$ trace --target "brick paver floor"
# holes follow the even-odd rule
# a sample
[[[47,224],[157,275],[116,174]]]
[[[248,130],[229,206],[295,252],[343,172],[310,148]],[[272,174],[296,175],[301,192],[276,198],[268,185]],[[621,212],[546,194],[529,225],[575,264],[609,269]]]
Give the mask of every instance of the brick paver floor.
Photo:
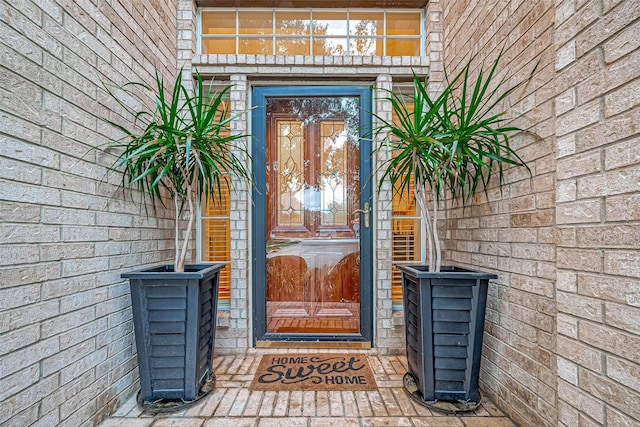
[[[250,391],[248,388],[262,354],[273,353],[288,353],[319,352],[315,350],[252,350],[241,356],[219,356],[214,359],[217,381],[215,389],[204,398],[182,411],[155,415],[142,412],[137,406],[135,396],[127,400],[114,415],[103,422],[99,427],[242,427],[255,426],[310,427],[333,426],[339,427],[362,426],[419,426],[442,427],[515,427],[514,423],[491,402],[484,397],[477,411],[455,416],[432,411],[411,400],[407,395],[402,385],[402,379],[406,369],[406,358],[401,356],[380,356],[374,351],[365,351],[375,376],[378,387],[377,391]]]

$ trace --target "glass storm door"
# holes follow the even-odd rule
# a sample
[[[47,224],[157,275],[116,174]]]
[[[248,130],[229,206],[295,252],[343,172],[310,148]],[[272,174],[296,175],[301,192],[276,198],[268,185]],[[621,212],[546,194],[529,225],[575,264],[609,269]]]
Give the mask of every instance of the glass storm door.
[[[355,340],[370,341],[372,317],[371,250],[371,233],[370,144],[363,138],[369,122],[370,89],[359,87],[304,87],[258,87],[253,90],[253,157],[255,176],[253,223],[255,340]]]

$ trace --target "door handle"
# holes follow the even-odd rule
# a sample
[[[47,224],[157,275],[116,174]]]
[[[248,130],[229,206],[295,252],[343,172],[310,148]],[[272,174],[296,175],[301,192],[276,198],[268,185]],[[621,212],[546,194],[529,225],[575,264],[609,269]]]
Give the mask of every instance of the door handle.
[[[364,227],[367,228],[370,226],[369,216],[370,214],[370,207],[369,202],[365,202],[364,205],[364,209],[358,209],[354,210],[352,214],[355,214],[360,213],[364,214]]]

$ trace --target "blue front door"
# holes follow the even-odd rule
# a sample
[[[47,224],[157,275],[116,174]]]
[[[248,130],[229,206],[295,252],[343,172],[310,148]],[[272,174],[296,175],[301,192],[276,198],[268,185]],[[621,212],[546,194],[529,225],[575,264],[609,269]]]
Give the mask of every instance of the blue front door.
[[[365,138],[370,129],[371,88],[359,86],[310,86],[272,87],[253,88],[252,151],[255,183],[252,212],[254,332],[255,340],[317,340],[372,341],[372,280],[371,143]]]

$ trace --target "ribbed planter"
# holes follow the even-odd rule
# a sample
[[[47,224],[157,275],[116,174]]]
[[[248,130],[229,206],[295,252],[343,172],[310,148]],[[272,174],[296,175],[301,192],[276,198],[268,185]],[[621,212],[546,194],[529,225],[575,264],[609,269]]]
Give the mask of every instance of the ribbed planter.
[[[184,273],[175,273],[172,266],[161,266],[122,274],[122,278],[128,278],[130,283],[134,326],[141,387],[140,398],[142,402],[154,402],[164,399],[177,399],[188,402],[196,400],[203,385],[212,374],[212,362],[215,339],[219,276],[224,264],[186,265]]]
[[[484,273],[452,267],[442,267],[442,272],[431,274],[426,266],[411,266],[397,265],[402,275],[407,357],[409,372],[415,382],[422,400],[432,402],[440,400],[449,401],[479,402],[479,376],[488,284],[489,280],[497,278],[495,274]]]

